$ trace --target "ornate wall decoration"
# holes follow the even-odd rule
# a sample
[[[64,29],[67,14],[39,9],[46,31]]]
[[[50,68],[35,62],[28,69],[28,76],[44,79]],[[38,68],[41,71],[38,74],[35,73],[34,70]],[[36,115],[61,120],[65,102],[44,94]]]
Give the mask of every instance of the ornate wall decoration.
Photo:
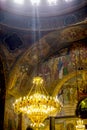
[[[60,37],[62,37],[62,41],[64,42],[69,41],[67,42],[71,42],[79,40],[79,38],[82,39],[86,36],[85,31],[86,30],[82,28],[84,27],[79,26],[75,27],[76,26],[72,27],[68,28],[70,29],[66,28],[63,32],[62,30]]]

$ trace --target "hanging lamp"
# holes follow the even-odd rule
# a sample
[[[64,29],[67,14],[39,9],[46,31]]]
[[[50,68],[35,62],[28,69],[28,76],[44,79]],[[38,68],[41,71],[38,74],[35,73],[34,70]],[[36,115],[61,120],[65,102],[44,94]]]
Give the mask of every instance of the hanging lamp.
[[[42,124],[43,126],[43,122],[47,117],[56,115],[59,111],[60,113],[61,108],[61,104],[57,98],[58,97],[53,97],[48,94],[44,86],[44,81],[42,77],[36,76],[38,77],[34,77],[33,80],[33,85],[27,96],[21,97],[18,99],[17,98],[13,105],[14,107],[15,112],[18,113],[22,113],[27,115],[32,122],[32,126],[37,128],[41,126]]]

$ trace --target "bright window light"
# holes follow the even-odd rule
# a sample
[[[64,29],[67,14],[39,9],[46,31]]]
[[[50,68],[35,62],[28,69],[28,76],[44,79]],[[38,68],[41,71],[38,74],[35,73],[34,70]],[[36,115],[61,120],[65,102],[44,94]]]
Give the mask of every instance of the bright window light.
[[[40,0],[31,0],[32,5],[34,5],[38,6],[40,4]]]
[[[65,0],[65,2],[72,2],[74,0]]]
[[[2,0],[0,1],[4,1],[6,0]]]
[[[57,4],[57,0],[48,0],[49,5],[56,5]]]
[[[7,0],[0,0],[1,2],[5,2]]]
[[[24,4],[24,0],[14,0],[15,3],[20,4]]]

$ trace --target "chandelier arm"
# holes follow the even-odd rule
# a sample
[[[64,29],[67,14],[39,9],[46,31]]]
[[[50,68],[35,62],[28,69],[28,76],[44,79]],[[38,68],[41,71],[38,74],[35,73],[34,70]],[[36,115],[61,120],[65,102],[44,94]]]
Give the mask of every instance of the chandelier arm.
[[[46,94],[47,95],[49,95],[44,86],[42,86],[42,88]]]
[[[28,94],[28,96],[30,96],[34,88],[34,83],[30,90]]]

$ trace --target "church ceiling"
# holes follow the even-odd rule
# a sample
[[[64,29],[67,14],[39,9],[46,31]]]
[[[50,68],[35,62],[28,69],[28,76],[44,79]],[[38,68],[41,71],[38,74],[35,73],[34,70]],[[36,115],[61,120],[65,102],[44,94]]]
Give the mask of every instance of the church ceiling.
[[[20,2],[15,1],[11,1],[7,0],[5,1],[1,0],[0,2],[1,4],[0,8],[5,10],[9,12],[12,12],[16,14],[27,16],[32,16],[34,13],[34,11],[38,10],[40,18],[41,17],[47,17],[45,16],[49,17],[47,16],[61,15],[67,12],[72,12],[70,11],[78,9],[80,8],[87,4],[87,1],[85,0],[56,0],[56,2],[52,2],[51,0],[51,4],[50,6],[48,0],[43,0],[45,1],[40,0],[40,2],[39,6],[36,7],[31,5],[33,4],[29,1],[31,0],[27,0],[23,2],[25,3],[21,4],[17,4]],[[34,7],[36,8],[33,8]]]
[[[85,49],[86,50],[82,49],[83,54],[85,52],[84,57],[86,54],[87,48],[86,43],[87,39],[87,32],[86,30],[87,26],[86,22],[84,23],[83,21],[83,23],[76,25],[71,26],[67,28],[67,27],[63,29],[55,31],[51,33],[50,33],[42,38],[39,42],[37,42],[27,49],[26,52],[23,53],[16,62],[12,69],[10,74],[9,77],[9,81],[7,86],[8,88],[8,92],[13,95],[19,96],[21,94],[23,95],[29,91],[30,87],[28,87],[32,85],[32,78],[37,72],[38,66],[42,64],[45,64],[49,59],[53,57],[55,52],[61,52],[57,54],[60,56],[62,56],[66,55],[66,57],[69,53],[68,61],[70,58],[71,54],[72,53],[68,51],[72,49],[70,49],[73,44],[83,44],[83,47],[81,48],[85,47]],[[55,80],[55,82],[53,81],[51,88],[52,92],[54,90],[53,86],[56,86],[60,79],[59,80]],[[68,62],[68,64],[70,67],[71,72],[76,70],[73,67],[73,59],[70,66],[70,62]],[[87,60],[83,60],[82,68],[83,66],[86,70],[87,68]],[[59,58],[57,62],[58,64],[59,60]],[[50,90],[47,87],[48,91]],[[49,68],[47,71],[49,72]],[[21,93],[19,93],[20,91],[21,89]],[[78,48],[79,47],[75,48],[78,49]],[[84,58],[85,57],[81,58],[84,59]],[[67,78],[66,82],[68,80]],[[53,79],[52,76],[51,78]],[[65,50],[62,50],[63,49]],[[86,65],[83,65],[84,64]],[[75,77],[75,74],[74,75]],[[69,77],[70,79],[70,76]],[[65,82],[65,79],[64,80]]]
[[[18,97],[18,96],[26,94],[27,92],[30,88],[32,84],[31,82],[32,78],[36,72],[38,64],[42,66],[42,64],[45,64],[50,59],[54,57],[60,57],[66,55],[70,53],[69,51],[72,46],[79,43],[82,44],[86,47],[87,37],[87,19],[86,21],[87,13],[87,2],[84,0],[84,2],[80,0],[80,2],[75,5],[75,4],[71,7],[65,10],[60,11],[56,10],[56,14],[54,15],[52,14],[42,15],[42,17],[39,17],[40,27],[37,18],[36,17],[34,18],[33,19],[31,15],[24,15],[19,12],[14,13],[13,11],[7,9],[5,10],[1,5],[0,10],[0,56],[2,60],[4,65],[4,69],[6,77],[6,84],[8,91],[9,94]],[[58,81],[52,82],[52,91],[54,90],[53,86],[56,86],[60,79]],[[82,66],[86,69],[87,62],[86,60]],[[48,91],[50,90],[47,87]],[[59,59],[57,59],[58,63]],[[31,21],[33,20],[34,22]],[[72,69],[72,64],[71,67]],[[30,84],[29,86],[27,85]]]
[[[83,21],[87,16],[87,1],[84,2],[79,5],[79,3],[73,7],[72,5],[69,5],[66,9],[68,9],[68,12],[67,10],[61,11],[59,10],[55,12],[57,13],[53,14],[53,16],[52,13],[52,12],[56,10],[54,9],[50,11],[50,10],[49,9],[48,14],[47,16],[43,16],[42,14],[41,18],[39,15],[41,14],[39,14],[40,12],[35,16],[34,17],[32,13],[31,12],[31,16],[21,15],[11,11],[8,11],[5,9],[6,10],[2,9],[0,11],[0,23],[3,27],[4,26],[12,28],[19,30],[27,30],[25,31],[31,30],[36,31],[34,30],[46,31],[50,30],[50,31],[65,27],[65,26],[75,24],[75,23]],[[26,11],[26,12],[30,13],[27,11]],[[47,14],[46,12],[45,15]],[[50,13],[51,11],[51,14],[50,14]],[[52,15],[52,16],[51,16],[49,15]],[[70,6],[70,9],[69,7]]]
[[[0,35],[0,42],[1,50],[0,52],[4,61],[6,61],[5,65],[6,64],[7,64],[6,69],[8,69],[7,71],[11,70],[11,69],[14,65],[18,58],[23,57],[23,52],[25,55],[25,50],[28,57],[25,58],[30,62],[29,58],[32,59],[30,64],[32,65],[34,60],[35,60],[37,54],[38,61],[39,60],[42,58],[45,60],[51,56],[56,54],[60,53],[61,49],[67,46],[69,46],[73,44],[73,42],[84,41],[86,41],[87,35],[87,27],[86,20],[84,21],[83,22],[72,26],[66,27],[62,29],[56,31],[43,33],[42,31],[41,33],[41,37],[42,37],[38,43],[39,38],[38,35],[39,35],[38,32],[23,32],[17,31],[15,34],[15,30],[13,33],[9,28],[9,34],[8,32],[5,28],[1,30]],[[40,50],[40,54],[38,51],[35,55],[35,50]],[[35,38],[34,36],[35,34]]]

